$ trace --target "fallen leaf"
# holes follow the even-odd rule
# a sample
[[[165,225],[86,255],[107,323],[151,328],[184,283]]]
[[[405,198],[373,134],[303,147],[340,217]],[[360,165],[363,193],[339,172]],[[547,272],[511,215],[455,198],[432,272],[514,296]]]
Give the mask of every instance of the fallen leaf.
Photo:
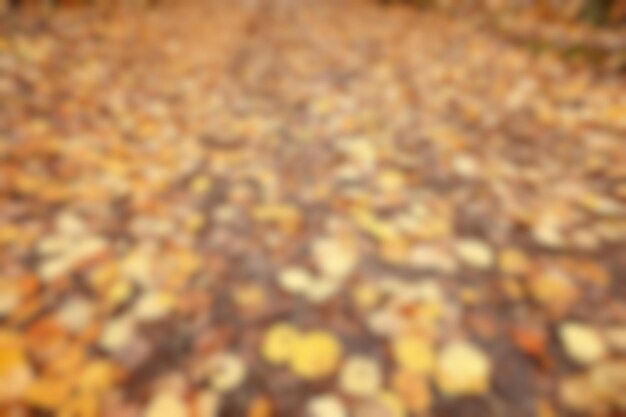
[[[305,293],[311,286],[314,279],[310,273],[303,268],[291,267],[282,271],[279,276],[278,281],[282,289],[290,293],[299,294]]]
[[[133,319],[129,317],[123,317],[110,321],[103,330],[98,342],[99,346],[106,351],[114,353],[115,352],[119,352],[130,343],[134,335],[136,325]]]
[[[429,340],[421,336],[410,334],[405,334],[395,339],[392,344],[392,348],[393,356],[396,362],[402,369],[421,374],[428,374],[432,372],[435,362],[435,357],[432,344]]]
[[[533,227],[532,233],[534,240],[542,246],[547,248],[554,249],[562,248],[565,244],[565,239],[559,225],[551,222],[540,222]]]
[[[525,325],[516,325],[511,330],[511,339],[516,346],[524,353],[535,359],[544,366],[549,366],[550,362],[549,356],[547,353],[547,336],[544,330],[535,326]]]
[[[265,335],[261,350],[262,356],[266,361],[274,365],[282,365],[288,363],[295,352],[296,346],[300,337],[300,333],[295,327],[288,323],[277,323],[270,327]]]
[[[432,400],[432,395],[428,380],[425,376],[417,374],[402,369],[394,372],[391,381],[391,386],[394,391],[402,400],[409,410],[416,412],[424,412],[431,406]]]
[[[441,248],[429,245],[419,245],[412,248],[410,252],[409,259],[411,265],[421,270],[433,271],[443,273],[453,273],[458,269],[457,261],[451,253],[443,248]]]
[[[243,384],[247,376],[247,369],[245,364],[239,356],[231,353],[218,353],[211,358],[209,362],[209,378],[212,388],[219,392],[228,392],[236,389]]]
[[[369,330],[377,336],[386,337],[392,337],[402,333],[405,328],[406,323],[396,312],[386,309],[375,311],[367,317],[367,323]]]
[[[381,242],[396,242],[400,240],[400,234],[398,230],[390,224],[380,219],[374,214],[365,210],[356,210],[352,213],[352,217],[357,225],[365,232]]]
[[[477,347],[465,342],[451,342],[446,345],[440,353],[437,361],[436,378],[437,385],[442,393],[447,396],[484,395],[489,389],[490,383],[491,365],[487,356]]]
[[[493,265],[494,257],[492,250],[486,243],[477,239],[463,239],[457,243],[456,250],[460,259],[467,264],[476,268],[483,269],[488,269]]]
[[[531,278],[528,282],[528,287],[531,297],[538,303],[548,311],[558,316],[560,316],[568,312],[575,302],[579,299],[580,295],[578,288],[574,285],[569,277],[556,271],[550,271]]]
[[[596,330],[586,324],[569,322],[560,325],[558,333],[561,342],[569,358],[573,361],[581,365],[588,365],[598,361],[607,354],[607,350],[605,342]]]
[[[340,360],[342,351],[341,345],[333,335],[324,331],[318,330],[306,333],[299,338],[295,345],[294,351],[290,361],[290,367],[292,372],[303,379],[311,380],[320,379],[331,375],[336,370]]]
[[[467,155],[462,154],[454,158],[452,166],[455,173],[459,176],[464,179],[472,179],[476,177],[480,172],[480,167],[476,160],[471,157]]]
[[[71,298],[63,303],[57,312],[57,319],[63,327],[73,332],[79,332],[85,329],[91,322],[94,316],[94,304],[85,299],[76,297],[77,298]]]
[[[312,251],[314,260],[316,265],[324,276],[341,279],[351,274],[356,266],[358,259],[358,253],[351,243],[338,240],[332,238],[327,237],[316,240],[313,244]]]
[[[382,385],[382,373],[379,364],[369,357],[361,356],[351,356],[345,362],[341,370],[339,378],[339,385],[344,393],[359,397],[368,396],[373,395],[379,391]]]
[[[325,394],[314,397],[308,401],[306,406],[307,416],[314,417],[347,417],[348,413],[343,404],[335,395]]]
[[[165,392],[154,394],[154,396],[150,399],[145,411],[145,417],[188,417],[189,414],[187,406],[183,400],[175,394]]]
[[[401,190],[406,186],[406,182],[405,177],[401,171],[395,170],[386,169],[381,171],[377,176],[377,186],[381,189],[387,192],[397,192]]]

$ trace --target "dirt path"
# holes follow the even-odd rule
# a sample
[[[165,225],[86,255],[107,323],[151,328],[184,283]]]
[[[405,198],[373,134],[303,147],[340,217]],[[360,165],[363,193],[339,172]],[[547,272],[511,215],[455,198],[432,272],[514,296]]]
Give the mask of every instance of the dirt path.
[[[456,20],[403,7],[384,8],[362,2],[316,1],[262,11],[235,2],[160,9],[140,17],[129,13],[105,18],[76,12],[40,19],[27,15],[0,28],[0,416],[119,417],[366,417],[431,416],[439,417],[623,415],[626,368],[626,146],[626,81],[567,67],[550,55],[534,55],[485,33],[469,18]]]

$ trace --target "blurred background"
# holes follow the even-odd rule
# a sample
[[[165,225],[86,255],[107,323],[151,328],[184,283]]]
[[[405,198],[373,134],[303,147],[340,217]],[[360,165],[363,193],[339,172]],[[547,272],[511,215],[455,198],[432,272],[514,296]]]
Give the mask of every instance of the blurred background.
[[[626,3],[619,0],[0,0],[0,417],[614,417],[626,415]]]

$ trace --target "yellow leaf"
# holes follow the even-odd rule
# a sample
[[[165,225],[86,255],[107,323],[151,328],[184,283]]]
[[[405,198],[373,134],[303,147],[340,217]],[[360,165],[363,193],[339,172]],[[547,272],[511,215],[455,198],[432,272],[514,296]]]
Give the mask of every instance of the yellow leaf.
[[[567,312],[580,295],[579,291],[568,276],[556,271],[549,271],[532,278],[528,283],[530,295],[535,301],[543,306],[549,311],[560,314]]]
[[[588,365],[598,361],[604,357],[607,353],[607,349],[605,343],[596,330],[585,324],[570,322],[561,325],[558,332],[560,339],[569,358],[575,362],[582,365]]]
[[[459,176],[464,179],[471,179],[477,177],[480,172],[480,167],[475,159],[465,154],[461,154],[453,159],[452,163],[452,167],[455,173]]]
[[[378,185],[382,190],[390,192],[402,190],[406,185],[406,181],[403,173],[397,170],[386,169],[381,172],[377,177],[377,181]]]
[[[148,404],[147,408],[145,412],[145,417],[187,417],[189,414],[187,407],[183,400],[173,393],[167,393],[158,393],[152,397]]]
[[[382,373],[379,364],[370,358],[362,356],[353,356],[348,358],[343,366],[340,374],[339,383],[340,387],[345,393],[356,396],[369,396],[373,395],[379,391],[382,385]]]
[[[387,222],[378,219],[375,215],[368,211],[360,209],[356,209],[352,214],[354,220],[363,231],[371,235],[376,239],[380,241],[396,241],[401,239],[399,231]]]
[[[436,380],[439,388],[444,395],[449,396],[479,395],[484,394],[489,390],[490,381],[491,365],[487,356],[480,350],[476,347],[468,343],[462,342],[453,342],[445,346],[438,359],[436,374]]]
[[[493,253],[490,247],[485,243],[476,239],[464,239],[457,243],[457,248],[456,246],[457,253],[461,260],[471,266],[482,269],[487,269],[491,267],[493,263]]]
[[[275,365],[281,365],[289,362],[294,350],[300,336],[299,332],[295,327],[288,323],[279,323],[272,326],[267,332],[264,339],[262,349],[262,357],[268,362]]]
[[[154,275],[154,267],[156,259],[153,258],[152,253],[145,250],[135,250],[123,258],[121,262],[121,276],[133,282],[137,282],[141,285],[150,285]]]
[[[65,302],[59,309],[56,316],[60,324],[67,329],[74,332],[79,332],[86,328],[92,321],[94,314],[94,307],[92,303],[84,299],[76,297],[77,298],[71,298]]]
[[[128,345],[132,339],[135,329],[135,325],[134,321],[127,317],[123,317],[109,322],[104,329],[99,340],[99,346],[103,349],[109,352],[118,352]]]
[[[293,293],[301,293],[306,292],[313,280],[313,278],[309,272],[302,268],[290,267],[281,272],[278,278],[279,285],[285,291]]]
[[[244,381],[247,375],[247,370],[245,365],[241,358],[231,353],[219,353],[211,358],[209,365],[211,386],[218,392],[226,392],[231,391],[239,387]]]
[[[371,142],[364,140],[355,140],[340,144],[345,155],[349,158],[357,165],[364,168],[372,168],[376,163],[378,158],[376,149]]]
[[[157,321],[167,316],[173,308],[175,301],[174,297],[170,294],[163,292],[150,292],[143,295],[138,301],[134,310],[134,314],[136,318],[142,321]]]
[[[134,287],[128,280],[122,280],[117,282],[108,289],[105,295],[105,300],[110,307],[114,308],[118,307],[127,301],[133,294]]]
[[[427,374],[431,372],[434,366],[434,354],[431,342],[423,337],[409,334],[404,334],[393,341],[392,349],[395,360],[402,369],[422,374]]]
[[[332,334],[322,331],[313,331],[305,334],[299,339],[295,345],[295,349],[290,361],[291,372],[304,379],[311,380],[320,379],[331,375],[336,370],[340,360],[342,349],[340,344]]]
[[[447,274],[454,273],[457,269],[457,261],[455,257],[447,251],[439,247],[427,245],[419,245],[413,247],[409,255],[409,261],[411,265],[423,270],[430,270]]]
[[[313,247],[313,256],[316,264],[323,275],[333,278],[343,278],[352,273],[358,261],[358,255],[355,249],[351,243],[329,238],[322,238],[314,242]]]
[[[307,416],[314,417],[347,417],[348,414],[342,402],[334,395],[321,395],[310,399],[306,406]]]

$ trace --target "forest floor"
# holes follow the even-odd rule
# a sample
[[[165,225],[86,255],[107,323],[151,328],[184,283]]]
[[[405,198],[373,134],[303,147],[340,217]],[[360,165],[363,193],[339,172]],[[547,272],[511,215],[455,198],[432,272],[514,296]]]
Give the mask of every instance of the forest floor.
[[[103,16],[77,11],[38,17],[28,14],[3,21],[0,33],[0,415],[14,417],[346,417],[435,416],[442,417],[626,415],[626,82],[619,75],[566,66],[556,55],[534,53],[494,36],[471,21],[400,6],[385,7],[364,2],[316,1],[262,12],[235,2]]]

